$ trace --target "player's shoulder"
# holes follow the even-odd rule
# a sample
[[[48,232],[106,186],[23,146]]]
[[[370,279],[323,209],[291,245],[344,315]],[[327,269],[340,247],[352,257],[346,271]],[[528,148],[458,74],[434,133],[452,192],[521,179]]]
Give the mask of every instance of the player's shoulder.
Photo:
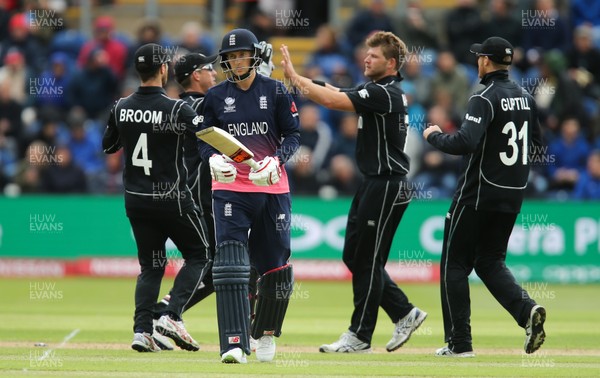
[[[255,80],[256,80],[258,85],[262,87],[280,87],[284,86],[283,82],[280,81],[260,74],[257,74]]]

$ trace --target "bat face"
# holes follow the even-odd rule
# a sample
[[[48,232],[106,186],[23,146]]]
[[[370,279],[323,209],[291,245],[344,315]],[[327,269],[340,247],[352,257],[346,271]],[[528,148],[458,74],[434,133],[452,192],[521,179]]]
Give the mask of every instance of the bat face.
[[[210,127],[196,133],[197,137],[213,147],[223,154],[227,156],[237,163],[245,163],[254,168],[258,166],[253,159],[254,155],[250,150],[234,137],[222,129],[215,127]]]

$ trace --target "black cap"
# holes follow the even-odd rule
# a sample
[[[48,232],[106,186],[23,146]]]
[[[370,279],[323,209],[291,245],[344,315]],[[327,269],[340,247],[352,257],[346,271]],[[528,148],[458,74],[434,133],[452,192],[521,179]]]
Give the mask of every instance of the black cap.
[[[512,63],[513,53],[514,50],[512,45],[505,39],[498,37],[490,37],[480,44],[475,44],[471,45],[470,50],[474,54],[488,56],[490,60],[498,64],[509,65]]]
[[[168,63],[171,59],[167,49],[155,43],[151,43],[141,46],[135,53],[134,64],[137,72],[142,73],[151,73],[153,72],[164,63]]]
[[[180,83],[194,71],[204,66],[205,65],[214,63],[217,59],[218,55],[205,56],[205,55],[198,53],[192,53],[181,56],[177,61],[174,68],[176,80]]]

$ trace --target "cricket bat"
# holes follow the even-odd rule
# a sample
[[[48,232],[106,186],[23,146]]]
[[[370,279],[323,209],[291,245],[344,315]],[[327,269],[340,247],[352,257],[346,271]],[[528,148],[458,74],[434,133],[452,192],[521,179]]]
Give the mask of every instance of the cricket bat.
[[[197,137],[213,147],[223,154],[227,156],[237,163],[244,163],[258,171],[259,166],[258,163],[253,159],[254,155],[249,149],[229,133],[217,127],[210,127],[197,132],[196,133]]]

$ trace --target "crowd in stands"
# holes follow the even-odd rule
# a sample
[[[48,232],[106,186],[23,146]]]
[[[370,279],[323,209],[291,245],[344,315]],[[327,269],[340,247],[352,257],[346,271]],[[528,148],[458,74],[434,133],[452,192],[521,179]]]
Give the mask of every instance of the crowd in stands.
[[[428,13],[417,1],[410,1],[402,14],[386,8],[383,0],[374,0],[368,7],[356,11],[343,28],[336,29],[326,22],[316,22],[298,34],[315,38],[314,50],[299,69],[307,76],[341,87],[350,87],[364,82],[363,61],[367,50],[362,41],[374,30],[391,30],[406,42],[410,53],[401,71],[408,103],[409,121],[406,151],[411,157],[410,178],[418,190],[428,193],[427,198],[447,198],[454,193],[463,158],[440,153],[423,140],[421,133],[428,125],[437,124],[446,132],[453,132],[460,127],[470,94],[480,88],[474,56],[468,46],[493,35],[507,38],[516,48],[510,76],[536,98],[546,145],[536,152],[527,193],[530,197],[560,199],[600,199],[600,2],[593,0],[572,0],[558,8],[554,0],[485,0],[485,13],[476,0],[458,0],[442,17],[441,33],[436,33]],[[0,186],[5,194],[28,193],[83,193],[122,194],[122,154],[104,155],[100,146],[108,110],[114,101],[135,91],[140,82],[131,67],[133,53],[141,45],[152,42],[177,49],[212,54],[218,50],[214,40],[197,21],[183,24],[178,35],[170,36],[163,32],[161,22],[141,19],[133,36],[119,31],[111,17],[99,16],[94,20],[92,36],[88,38],[66,23],[58,12],[42,12],[39,4],[16,6],[18,2],[0,1]],[[356,114],[325,110],[298,96],[301,129],[301,148],[287,165],[294,194],[329,197],[352,195],[362,181],[353,156],[358,122]],[[253,11],[244,26],[251,28],[261,39],[268,38],[276,20],[267,12]],[[174,81],[167,85],[167,95],[176,97],[181,89]]]

